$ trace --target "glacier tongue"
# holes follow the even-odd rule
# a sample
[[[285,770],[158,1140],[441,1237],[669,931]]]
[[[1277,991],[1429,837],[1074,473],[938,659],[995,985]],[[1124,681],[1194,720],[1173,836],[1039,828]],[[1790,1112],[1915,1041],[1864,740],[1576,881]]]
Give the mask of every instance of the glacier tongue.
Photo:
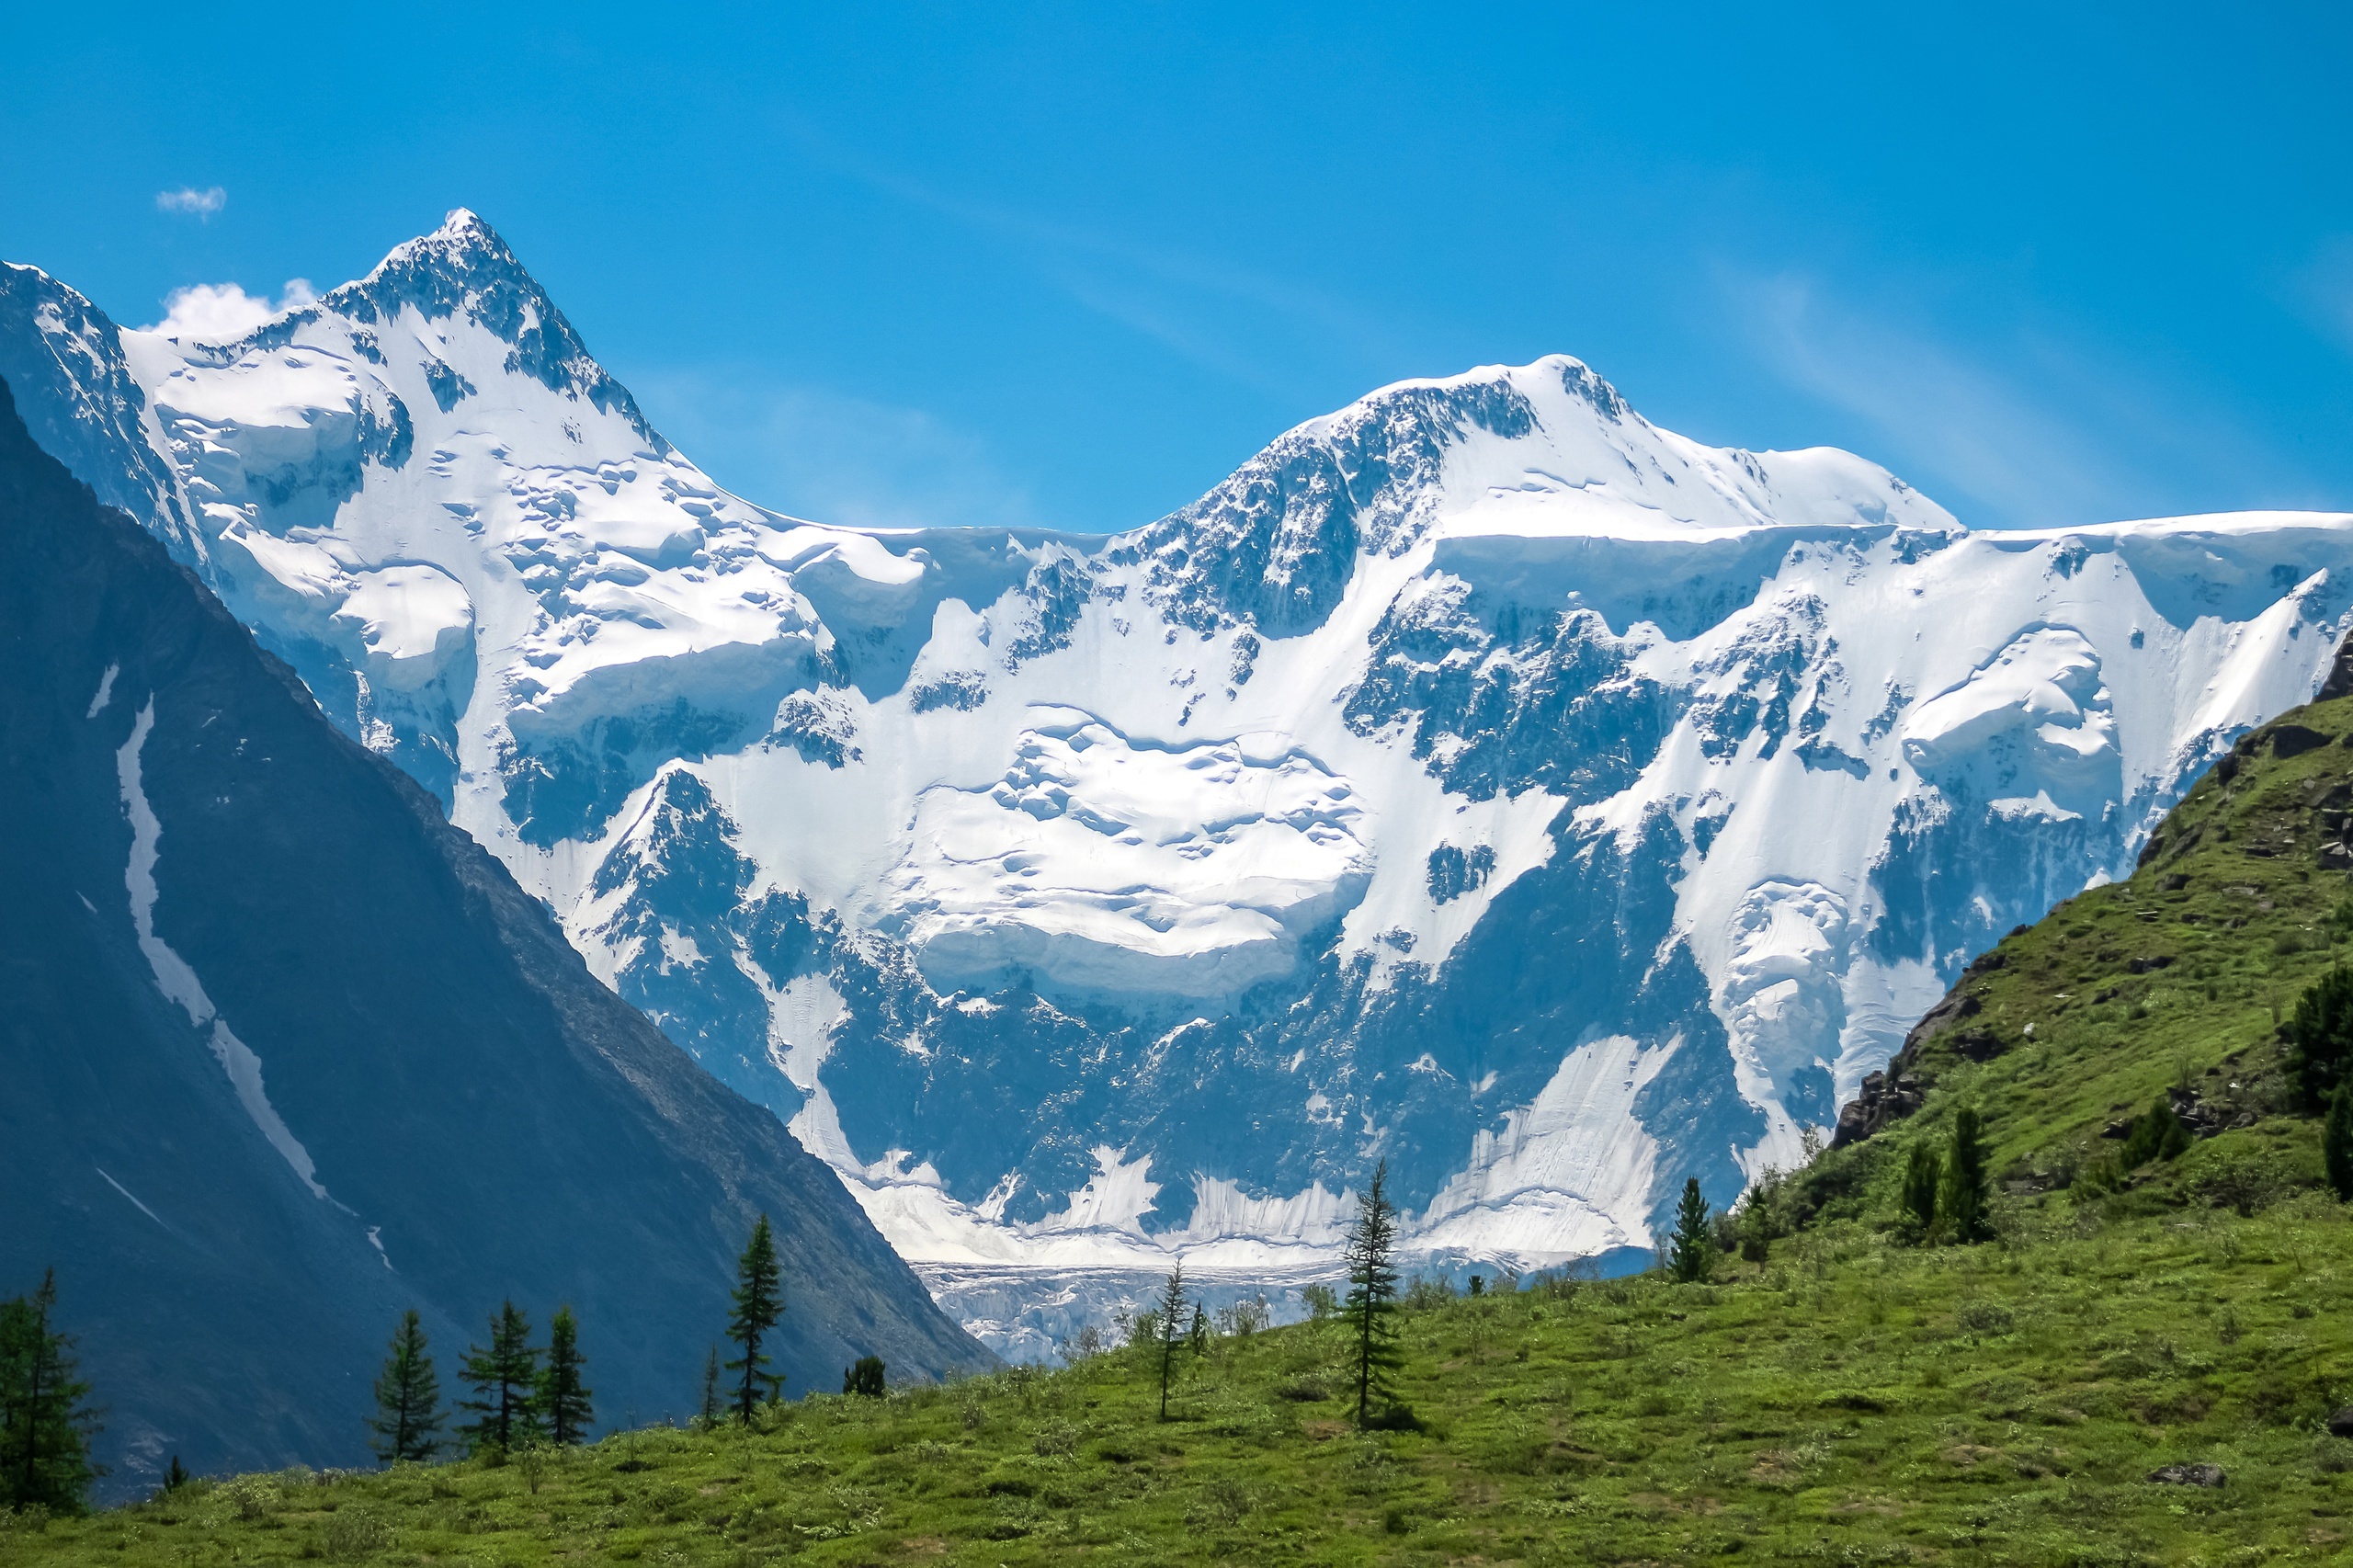
[[[0,368],[83,477],[174,545],[350,733],[406,766],[557,912],[600,975],[833,1164],[888,1235],[1003,1346],[1035,1350],[1183,1252],[1192,1266],[1292,1283],[1330,1268],[1353,1190],[1386,1158],[1431,1256],[1532,1263],[1642,1244],[1687,1174],[1722,1204],[1765,1166],[1789,1164],[1971,955],[2095,880],[2121,873],[2155,817],[2239,732],[2312,693],[2353,609],[2353,517],[2271,512],[2025,532],[1972,532],[1895,477],[1851,454],[1713,449],[1650,425],[1590,369],[1565,358],[1390,387],[1284,435],[1194,506],[1128,534],[841,529],[779,517],[723,492],[657,435],[494,232],[462,212],[361,279],[222,344],[120,331],[73,291],[27,268],[0,273]]]

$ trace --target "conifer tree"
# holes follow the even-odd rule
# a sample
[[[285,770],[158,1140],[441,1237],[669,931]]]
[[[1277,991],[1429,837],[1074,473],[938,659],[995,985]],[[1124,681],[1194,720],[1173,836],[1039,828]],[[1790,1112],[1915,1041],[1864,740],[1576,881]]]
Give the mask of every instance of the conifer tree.
[[[783,1289],[769,1221],[765,1213],[760,1214],[739,1262],[738,1281],[732,1293],[733,1305],[727,1336],[742,1347],[744,1355],[724,1364],[729,1371],[742,1371],[743,1379],[735,1397],[736,1414],[741,1421],[749,1423],[764,1384],[771,1403],[779,1397],[784,1378],[765,1371],[769,1358],[762,1352],[762,1341],[775,1327],[784,1310]]]
[[[1205,1355],[1209,1348],[1211,1335],[1210,1321],[1204,1304],[1195,1301],[1190,1326],[1188,1337],[1190,1348],[1196,1356]]]
[[[1357,1417],[1360,1429],[1370,1426],[1375,1398],[1386,1404],[1392,1396],[1388,1376],[1399,1363],[1392,1322],[1398,1281],[1394,1256],[1398,1214],[1387,1197],[1385,1159],[1378,1165],[1367,1191],[1360,1195],[1358,1212],[1348,1236],[1345,1255],[1350,1286],[1344,1310],[1354,1341],[1354,1357],[1358,1395]]]
[[[721,1365],[716,1345],[710,1347],[704,1371],[700,1415],[706,1426],[715,1425],[724,1412],[720,1391]]]
[[[2353,1079],[2340,1084],[2330,1102],[2330,1108],[2324,1131],[2324,1156],[2328,1181],[2341,1199],[2353,1200]]]
[[[870,1355],[861,1358],[850,1368],[845,1369],[842,1393],[846,1395],[876,1398],[884,1397],[887,1388],[887,1367],[882,1358]]]
[[[379,1413],[367,1423],[375,1435],[369,1445],[383,1464],[406,1460],[422,1461],[429,1459],[438,1447],[438,1433],[443,1417],[438,1406],[438,1381],[417,1311],[405,1311],[390,1343],[390,1354],[373,1388]]]
[[[1938,1152],[1923,1140],[1913,1144],[1908,1154],[1902,1187],[1902,1204],[1906,1217],[1915,1225],[1922,1239],[1934,1233],[1938,1218],[1938,1192],[1943,1175],[1943,1163]]]
[[[1945,1166],[1941,1205],[1952,1240],[1965,1244],[1991,1239],[1989,1176],[1980,1113],[1974,1108],[1965,1107],[1956,1111],[1950,1145]]]
[[[2346,1079],[2347,1060],[2353,1060],[2353,970],[2336,966],[2303,992],[2287,1026],[2289,1067],[2303,1108],[2313,1113],[2325,1109],[2339,1084]]]
[[[477,1413],[478,1419],[460,1427],[473,1450],[490,1448],[509,1451],[541,1435],[534,1397],[540,1353],[529,1344],[529,1322],[510,1300],[491,1319],[490,1346],[469,1347],[461,1376],[475,1390],[475,1397],[459,1402],[460,1408]]]
[[[1670,1275],[1680,1283],[1705,1282],[1712,1275],[1715,1243],[1708,1208],[1696,1176],[1688,1179],[1678,1204],[1677,1226],[1670,1242],[1668,1263]]]
[[[551,1321],[546,1365],[538,1377],[534,1403],[551,1441],[560,1447],[581,1444],[594,1421],[592,1392],[582,1379],[585,1358],[577,1348],[577,1324],[569,1305],[559,1307]]]
[[[86,1512],[88,1488],[103,1470],[89,1460],[89,1438],[99,1427],[85,1402],[91,1386],[77,1378],[73,1336],[54,1328],[55,1282],[52,1268],[34,1294],[0,1302],[0,1508],[17,1510],[39,1506],[57,1515]]]
[[[1188,1320],[1185,1309],[1188,1305],[1182,1275],[1181,1256],[1167,1277],[1157,1310],[1157,1333],[1160,1366],[1160,1420],[1166,1421],[1168,1394],[1177,1346],[1185,1342]]]

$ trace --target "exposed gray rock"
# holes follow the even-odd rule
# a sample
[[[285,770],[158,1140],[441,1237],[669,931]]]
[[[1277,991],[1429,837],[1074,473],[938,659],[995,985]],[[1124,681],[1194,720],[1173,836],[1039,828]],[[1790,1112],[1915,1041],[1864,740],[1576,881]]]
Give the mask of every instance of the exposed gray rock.
[[[2163,1466],[2150,1472],[2147,1479],[2154,1483],[2220,1488],[2225,1483],[2225,1473],[2220,1466],[2204,1462],[2188,1462]]]

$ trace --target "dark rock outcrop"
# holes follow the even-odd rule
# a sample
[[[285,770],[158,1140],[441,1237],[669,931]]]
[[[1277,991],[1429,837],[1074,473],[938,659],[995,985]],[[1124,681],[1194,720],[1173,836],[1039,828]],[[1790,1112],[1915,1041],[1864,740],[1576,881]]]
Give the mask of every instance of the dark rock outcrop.
[[[1980,955],[1963,973],[1961,983],[1915,1024],[1886,1070],[1865,1077],[1858,1098],[1842,1107],[1831,1142],[1832,1148],[1843,1148],[1869,1138],[1891,1123],[1918,1110],[1927,1087],[1916,1069],[1922,1049],[1930,1041],[1957,1029],[1952,1047],[1968,1061],[1984,1062],[1999,1054],[2007,1043],[1996,1032],[1984,1027],[1961,1028],[1983,1009],[1981,1001],[1970,987],[1971,981],[2006,966],[2008,959],[1996,949]]]
[[[2165,1465],[2151,1471],[2147,1478],[2151,1483],[2162,1484],[2189,1485],[2209,1488],[2220,1488],[2225,1484],[2225,1473],[2220,1466],[2205,1462],[2188,1462]]]
[[[2269,732],[2271,747],[2275,756],[2281,758],[2290,758],[2327,745],[2336,738],[2305,726],[2292,723],[2276,725]]]

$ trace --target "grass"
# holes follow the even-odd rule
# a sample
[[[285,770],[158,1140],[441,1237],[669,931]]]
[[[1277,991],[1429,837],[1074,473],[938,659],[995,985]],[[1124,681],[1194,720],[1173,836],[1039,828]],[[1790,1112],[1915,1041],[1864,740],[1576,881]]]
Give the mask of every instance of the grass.
[[[1762,1205],[1784,1233],[1758,1264],[1724,1259],[1719,1283],[1565,1279],[1404,1313],[1400,1391],[1425,1429],[1358,1433],[1347,1419],[1345,1338],[1335,1324],[1309,1324],[1222,1340],[1187,1364],[1171,1422],[1158,1422],[1154,1365],[1132,1351],[867,1399],[818,1397],[766,1414],[750,1428],[631,1431],[581,1450],[355,1474],[290,1473],[205,1483],[92,1518],[0,1522],[0,1564],[298,1562],[759,1563],[1463,1563],[1472,1562],[2239,1563],[2341,1560],[2353,1535],[2353,1441],[2328,1436],[2325,1416],[2353,1397],[2353,1219],[2320,1184],[2317,1126],[2289,1104],[2274,1017],[2340,955],[2346,876],[2320,864],[2324,811],[2353,776],[2353,750],[2270,756],[2265,731],[2229,782],[2210,777],[2166,823],[2160,852],[2132,881],[2075,898],[1962,981],[1979,1010],[1908,1062],[1928,1091],[1921,1112],[1768,1188]],[[1959,1105],[1982,1108],[1995,1142],[1999,1240],[1972,1248],[1907,1245],[1894,1222],[1894,1185],[1911,1142],[1943,1137]],[[2182,1085],[2232,1127],[2173,1160],[2118,1172],[2106,1128]],[[2220,1464],[2220,1489],[2153,1483],[2150,1472],[2177,1461]],[[2289,716],[2334,734],[2353,730],[2349,701]]]
[[[2347,1537],[2353,1444],[2322,1431],[2353,1351],[2345,1210],[2309,1194],[2246,1218],[2213,1209],[2108,1221],[2069,1203],[2013,1210],[2006,1241],[1973,1248],[1909,1248],[1838,1227],[1779,1243],[1768,1262],[1720,1285],[1566,1281],[1407,1314],[1403,1391],[1429,1429],[1359,1436],[1346,1419],[1343,1340],[1335,1324],[1303,1324],[1223,1342],[1188,1366],[1172,1422],[1154,1420],[1155,1383],[1144,1357],[1120,1351],[1053,1373],[1020,1370],[874,1399],[819,1397],[744,1428],[636,1431],[537,1460],[204,1483],[140,1507],[0,1531],[0,1562],[562,1562],[893,1563],[1648,1562],[2195,1562],[2333,1555]],[[2219,1491],[2148,1483],[2148,1471],[2172,1460],[2221,1463],[2229,1479]]]

